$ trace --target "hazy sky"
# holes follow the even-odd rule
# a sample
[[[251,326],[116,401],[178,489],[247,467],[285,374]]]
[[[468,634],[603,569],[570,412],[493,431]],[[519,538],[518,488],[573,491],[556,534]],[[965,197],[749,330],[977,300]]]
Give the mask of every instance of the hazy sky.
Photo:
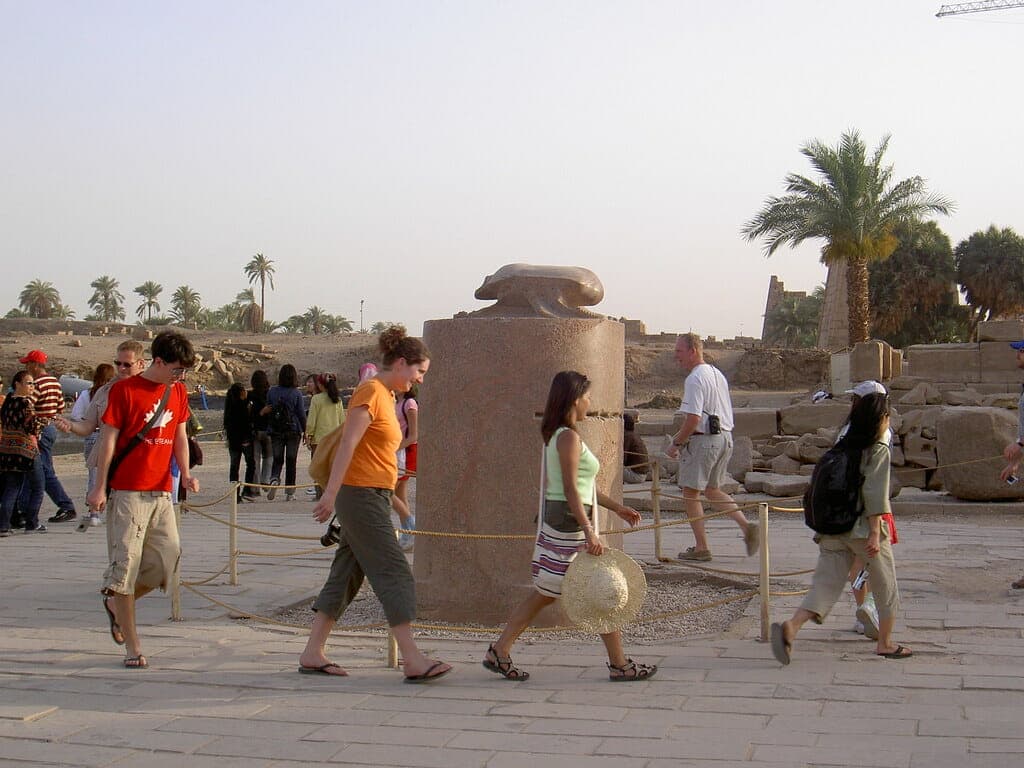
[[[1021,89],[1024,10],[937,19],[932,0],[627,2],[541,0],[202,2],[0,0],[0,137],[4,156],[0,199],[0,314],[17,305],[19,291],[30,279],[50,280],[84,319],[92,280],[106,273],[119,280],[130,316],[141,301],[131,290],[148,279],[162,283],[165,312],[174,288],[186,283],[200,292],[205,306],[221,306],[247,286],[242,267],[258,251],[276,262],[276,290],[267,295],[267,316],[279,321],[314,304],[358,322],[361,298],[367,323],[397,319],[419,333],[423,321],[487,305],[472,297],[485,275],[510,262],[579,265],[598,273],[607,294],[597,311],[643,319],[650,330],[759,335],[769,276],[777,273],[790,290],[810,290],[825,279],[816,244],[765,259],[760,246],[742,241],[738,230],[782,184],[786,172],[811,172],[798,148],[815,137],[834,145],[844,130],[858,127],[872,147],[888,132],[896,179],[919,174],[959,206],[941,225],[955,243],[992,223],[1024,232],[1024,174]]]

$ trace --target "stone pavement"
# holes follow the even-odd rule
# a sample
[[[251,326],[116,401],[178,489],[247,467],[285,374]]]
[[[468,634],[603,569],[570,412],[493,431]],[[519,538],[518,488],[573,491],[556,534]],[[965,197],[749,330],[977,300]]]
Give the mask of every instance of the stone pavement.
[[[607,682],[600,643],[549,642],[540,634],[523,639],[514,658],[534,675],[525,683],[505,682],[480,666],[485,641],[422,639],[423,648],[457,667],[445,680],[422,686],[402,685],[400,673],[384,666],[384,640],[371,634],[340,636],[332,641],[332,656],[352,673],[344,679],[296,674],[303,632],[238,621],[190,592],[183,592],[183,622],[170,622],[167,597],[149,597],[140,603],[140,626],[150,670],[122,669],[122,651],[111,643],[97,591],[105,557],[103,528],[77,534],[74,524],[52,525],[50,533],[0,539],[4,591],[0,595],[0,759],[3,765],[292,767],[316,763],[375,766],[585,766],[589,768],[864,766],[939,768],[1024,766],[1024,652],[1022,599],[1006,588],[1024,569],[1021,517],[987,513],[976,521],[957,516],[953,523],[901,518],[897,559],[903,602],[896,638],[915,649],[912,660],[888,661],[873,655],[873,643],[851,632],[852,607],[844,598],[822,627],[805,626],[789,667],[781,668],[758,638],[758,602],[752,601],[738,624],[723,633],[631,648],[636,658],[660,664],[654,680],[617,687]],[[326,555],[286,558],[246,557],[240,568],[240,585],[232,588],[223,574],[203,589],[229,604],[260,615],[313,594],[326,574]],[[183,521],[184,579],[199,579],[217,572],[226,561],[227,530],[191,514]],[[772,515],[770,534],[773,571],[813,567],[815,550],[799,515]],[[306,501],[242,506],[243,521],[256,527],[317,536]],[[755,571],[731,522],[709,523],[717,567]],[[200,477],[207,489],[225,488],[222,449],[210,445]],[[263,551],[303,549],[306,543],[241,534],[240,548]],[[58,470],[77,499],[83,495],[79,456],[58,457]],[[626,536],[626,549],[641,560],[654,558],[650,532]],[[673,553],[693,542],[686,526],[665,529],[666,552]],[[786,618],[799,598],[778,598],[771,615]],[[194,500],[213,499],[212,489]],[[213,510],[226,516],[226,502]]]

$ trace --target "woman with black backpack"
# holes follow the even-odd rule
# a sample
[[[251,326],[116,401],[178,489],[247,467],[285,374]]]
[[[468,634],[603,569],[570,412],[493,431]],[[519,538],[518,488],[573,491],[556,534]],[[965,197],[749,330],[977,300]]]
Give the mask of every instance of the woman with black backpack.
[[[278,377],[278,385],[270,388],[267,398],[267,404],[262,410],[262,414],[267,416],[273,452],[273,463],[267,499],[272,501],[275,497],[280,481],[282,465],[285,469],[286,500],[291,502],[295,492],[296,472],[298,448],[306,429],[306,417],[302,395],[298,388],[298,374],[293,364],[284,364],[280,370]]]
[[[889,427],[889,401],[887,395],[875,393],[863,397],[852,409],[847,433],[837,446],[850,452],[858,462],[860,472],[859,513],[850,531],[836,534],[816,534],[814,538],[819,546],[819,556],[810,591],[789,620],[771,625],[771,643],[774,656],[783,665],[789,664],[793,643],[801,627],[809,620],[821,624],[845,589],[850,569],[855,557],[863,557],[868,564],[878,615],[877,655],[890,659],[906,659],[913,655],[909,648],[893,643],[892,633],[899,604],[899,596],[889,530],[882,517],[891,512],[889,502],[890,448],[886,438]]]

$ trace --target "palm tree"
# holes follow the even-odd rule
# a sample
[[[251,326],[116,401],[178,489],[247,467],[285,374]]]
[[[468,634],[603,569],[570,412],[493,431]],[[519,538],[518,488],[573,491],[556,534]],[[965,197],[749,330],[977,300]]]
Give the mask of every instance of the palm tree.
[[[146,314],[146,322],[150,322],[154,310],[159,312],[161,308],[157,298],[163,290],[163,286],[153,281],[147,281],[134,289],[134,292],[143,298],[143,303],[138,306],[136,313],[140,319]]]
[[[370,332],[373,334],[380,334],[384,332],[390,326],[394,325],[394,323],[390,321],[376,321],[371,327]]]
[[[810,296],[787,295],[767,314],[765,326],[766,332],[764,341],[767,346],[781,346],[789,348],[800,348],[813,347],[816,343],[824,292],[824,287],[819,285]]]
[[[323,330],[324,325],[326,318],[330,316],[323,309],[315,304],[307,309],[303,316],[306,322],[306,326],[313,335],[319,335]]]
[[[278,327],[287,333],[308,333],[309,329],[307,316],[303,315],[292,315],[287,319],[280,323]]]
[[[765,255],[770,256],[782,245],[796,246],[809,239],[825,240],[820,257],[829,268],[820,342],[825,349],[839,348],[867,340],[869,331],[868,261],[887,258],[899,244],[893,230],[898,223],[917,220],[926,214],[948,214],[955,205],[945,197],[927,194],[924,180],[918,175],[892,184],[892,166],[882,164],[890,136],[884,137],[869,159],[863,139],[856,130],[842,134],[838,147],[828,147],[816,139],[800,149],[821,178],[820,182],[795,174],[786,175],[786,196],[768,198],[763,209],[741,229],[748,241],[765,237]],[[835,308],[841,299],[838,277],[844,270],[847,296],[847,334],[828,327],[830,305],[834,320]]]
[[[124,320],[125,312],[122,305],[125,297],[118,291],[119,283],[115,278],[104,275],[94,280],[89,286],[95,290],[88,302],[89,306],[94,310],[99,320],[104,321]]]
[[[259,282],[261,292],[260,297],[260,303],[261,317],[265,317],[265,291],[266,283],[269,282],[272,291],[274,288],[274,282],[273,278],[275,270],[273,261],[264,257],[261,253],[257,253],[252,258],[245,266],[244,271],[251,285]]]
[[[1001,316],[1024,312],[1024,239],[1009,228],[1000,229],[993,225],[985,232],[977,231],[955,248],[956,275],[958,282],[963,286],[965,298],[971,307],[970,329],[972,337],[979,321],[994,319]]]
[[[252,288],[248,288],[241,292],[237,295],[235,301],[238,307],[237,319],[241,328],[251,333],[259,333],[263,328],[263,319],[262,310],[255,300],[254,293]]]
[[[55,309],[53,315],[54,318],[64,320],[71,320],[75,318],[76,314],[75,310],[70,305],[60,304]]]
[[[195,326],[202,311],[201,299],[200,294],[187,285],[182,285],[175,290],[171,300],[172,317],[181,324]]]
[[[351,333],[353,329],[353,322],[340,315],[328,315],[324,323],[324,332],[330,334]]]
[[[47,319],[55,316],[62,305],[60,295],[52,283],[37,279],[28,283],[21,292],[19,296],[19,304],[29,317]]]

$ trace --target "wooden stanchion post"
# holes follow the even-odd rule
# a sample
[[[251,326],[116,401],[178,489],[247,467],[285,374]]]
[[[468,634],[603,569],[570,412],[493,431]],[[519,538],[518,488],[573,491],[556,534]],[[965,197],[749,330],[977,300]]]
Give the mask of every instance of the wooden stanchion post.
[[[655,526],[654,533],[654,553],[657,561],[662,562],[667,562],[668,558],[664,557],[662,553],[662,531],[661,526],[660,491],[660,466],[657,460],[651,461],[652,475],[652,483],[651,487],[652,507],[653,518]]]
[[[237,535],[238,493],[239,484],[236,482],[233,486],[233,491],[231,500],[230,513],[229,540],[229,584],[235,587],[238,583],[237,562]]]
[[[759,508],[760,544],[760,568],[761,628],[760,641],[765,642],[769,641],[770,610],[770,568],[768,522],[768,503],[760,503]]]
[[[181,610],[180,568],[180,558],[179,560],[179,569],[174,572],[172,576],[170,586],[171,608],[171,621],[183,621]],[[180,537],[180,505],[172,503],[174,511],[176,527],[179,531],[179,539]]]
[[[397,669],[399,665],[398,660],[398,647],[396,639],[391,630],[389,628],[388,635],[388,651],[387,666],[393,669]]]

